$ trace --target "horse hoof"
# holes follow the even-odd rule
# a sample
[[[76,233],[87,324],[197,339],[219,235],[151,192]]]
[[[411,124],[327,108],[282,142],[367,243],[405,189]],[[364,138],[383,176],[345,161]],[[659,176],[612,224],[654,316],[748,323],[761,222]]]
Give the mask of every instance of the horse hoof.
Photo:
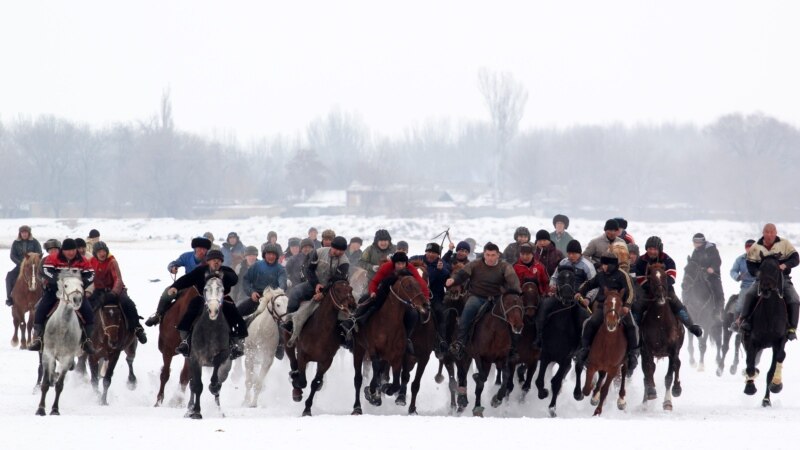
[[[465,394],[463,395],[459,394],[457,399],[457,403],[459,407],[463,412],[463,410],[468,404],[469,403],[466,395]]]
[[[401,406],[406,406],[406,400],[404,396],[398,396],[395,402],[396,405]]]
[[[668,401],[664,401],[663,405],[663,409],[666,411],[672,411],[673,409],[672,402],[667,400]]]
[[[351,415],[355,416],[359,416],[363,414],[362,409],[363,408],[357,407],[355,408],[354,408],[351,414]]]
[[[600,416],[602,413],[602,409],[598,407],[599,408],[596,408],[593,414],[593,416]]]
[[[762,407],[771,407],[771,400],[768,398],[764,398],[762,401]]]
[[[547,398],[549,395],[549,391],[546,389],[538,389],[537,391],[537,395],[540,400],[543,399]]]
[[[757,391],[757,389],[753,381],[748,381],[745,386],[744,393],[748,395],[754,395]]]
[[[772,393],[776,394],[781,392],[783,387],[782,383],[778,384],[775,384],[771,383],[769,387],[769,391]]]
[[[39,416],[45,416],[46,414],[45,409],[43,408],[38,408],[36,412],[36,415]]]
[[[574,390],[573,396],[576,401],[582,401],[585,397],[581,391],[580,390],[576,390],[575,392]]]
[[[414,416],[418,415],[416,408],[409,408],[408,414],[412,416]]]
[[[731,375],[735,375],[737,371],[737,366],[732,366],[730,369],[730,373]]]
[[[682,393],[682,387],[679,385],[673,385],[672,390],[671,389],[673,397],[680,397],[680,396]]]
[[[303,411],[302,416],[305,417],[311,417],[312,415],[312,414],[310,410],[311,409],[307,409]]]
[[[492,398],[491,402],[491,406],[494,408],[495,408],[499,407],[502,403],[502,399],[501,399],[496,395]]]
[[[702,362],[698,364],[697,369],[698,372],[704,372],[705,370],[704,362],[703,364]]]
[[[476,406],[477,407],[474,407],[472,412],[474,417],[484,417],[483,415],[484,407],[480,407]]]
[[[132,380],[134,381],[128,381],[127,386],[128,389],[132,391],[136,390],[137,384],[136,380]]]
[[[618,399],[617,404],[618,409],[622,411],[624,411],[626,408],[627,404],[625,399]]]
[[[646,390],[646,399],[649,400],[655,400],[657,397],[657,392],[655,388],[653,387],[647,387]]]
[[[194,420],[198,420],[202,419],[202,414],[199,412],[191,412],[188,417]]]
[[[694,360],[690,360],[690,366],[694,368],[698,365],[697,364]]]
[[[292,390],[292,398],[294,402],[300,402],[302,399],[302,390],[297,388],[296,388]]]
[[[51,416],[60,416],[60,413],[58,409],[52,409],[50,413]]]
[[[551,418],[556,418],[557,416],[556,412],[556,408],[554,407],[549,407],[548,411]]]
[[[444,380],[445,379],[443,375],[439,374],[437,374],[434,378],[434,379],[437,384],[441,384]]]
[[[718,367],[716,371],[716,375],[719,377],[721,377],[724,371],[724,368],[722,367]]]
[[[599,399],[594,397],[592,397],[590,401],[591,406],[597,406],[599,403]]]

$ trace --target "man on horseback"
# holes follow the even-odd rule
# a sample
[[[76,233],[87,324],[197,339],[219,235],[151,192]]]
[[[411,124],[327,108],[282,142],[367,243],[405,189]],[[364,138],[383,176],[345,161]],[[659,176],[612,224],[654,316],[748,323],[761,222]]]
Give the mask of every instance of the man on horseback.
[[[513,238],[514,238],[514,242],[510,243],[505,249],[502,254],[502,259],[510,265],[512,265],[519,259],[519,246],[530,241],[531,234],[527,227],[521,226],[515,230]]]
[[[737,257],[730,271],[730,275],[736,282],[740,282],[740,289],[735,306],[735,315],[738,317],[741,313],[745,295],[747,291],[753,284],[757,278],[750,273],[747,267],[747,253],[755,242],[753,239],[748,239],[745,243],[745,253]],[[735,326],[732,326],[733,331],[738,331]]]
[[[542,229],[536,232],[536,236],[534,258],[546,268],[546,277],[548,277],[554,273],[559,263],[564,257],[561,251],[558,250],[555,245],[550,239],[550,235],[546,230]]]
[[[336,237],[336,234],[334,230],[330,229],[327,229],[322,232],[321,237],[321,247],[330,247],[334,238]]]
[[[244,254],[244,258],[234,269],[239,279],[243,280],[249,269],[255,265],[258,260],[259,250],[254,246],[246,246]],[[243,283],[238,283],[231,289],[231,296],[238,305],[244,302],[249,302],[250,298],[243,288],[244,281]]]
[[[702,233],[696,233],[693,237],[694,250],[690,259],[695,262],[703,269],[707,272],[707,276],[713,297],[715,311],[722,311],[724,304],[724,295],[721,282],[721,258],[715,244],[707,241],[705,237]]]
[[[592,316],[584,323],[582,337],[582,345],[576,356],[576,364],[583,366],[588,356],[590,348],[598,329],[603,322],[603,303],[605,299],[605,289],[623,292],[625,297],[624,302],[622,323],[627,342],[627,360],[628,374],[632,374],[638,363],[638,328],[629,312],[634,300],[634,294],[633,285],[628,274],[623,271],[619,270],[617,257],[612,253],[608,252],[600,258],[601,269],[594,278],[582,284],[575,295],[575,299],[581,302],[584,306],[588,306],[588,302],[583,297],[594,288],[599,290],[591,306]]]
[[[533,246],[529,243],[525,243],[520,246],[519,251],[520,255],[518,261],[512,266],[515,272],[521,285],[527,282],[534,282],[537,286],[539,293],[543,296],[547,294],[549,290],[549,280],[545,266],[534,258],[534,251]]]
[[[468,264],[446,281],[446,287],[464,283],[470,280],[470,295],[458,320],[458,335],[456,341],[450,346],[450,352],[457,358],[462,359],[468,333],[477,314],[483,305],[500,297],[505,292],[520,292],[520,285],[519,280],[511,264],[500,260],[500,253],[497,245],[490,242],[484,246],[483,257]]]
[[[370,282],[382,264],[389,260],[390,255],[396,252],[396,248],[391,242],[391,237],[388,231],[384,229],[380,229],[375,234],[373,244],[367,247],[364,251],[359,262],[359,266],[367,271],[367,277]]]
[[[64,240],[58,253],[47,255],[42,264],[42,271],[44,278],[44,288],[43,295],[36,308],[34,323],[34,337],[27,349],[34,351],[42,351],[42,337],[47,316],[53,308],[60,301],[57,297],[57,282],[61,271],[75,269],[80,271],[85,290],[94,281],[94,272],[90,263],[77,254],[77,245],[74,239],[69,238]],[[82,349],[89,354],[94,354],[95,352],[90,339],[94,328],[94,315],[89,302],[82,302],[78,312],[84,323]]]
[[[449,245],[449,249],[441,259],[452,267],[456,264],[467,265],[470,261],[469,256],[471,252],[471,247],[469,243],[465,241],[460,241],[455,247],[452,241]],[[454,247],[456,252],[454,256],[453,252]]]
[[[558,250],[563,254],[566,254],[567,250],[566,248],[569,242],[574,239],[567,231],[569,224],[569,219],[566,215],[558,214],[552,220],[554,228],[554,231],[549,233],[550,239],[555,245]]]
[[[450,265],[444,262],[441,256],[441,249],[438,243],[427,243],[424,255],[418,255],[409,259],[412,261],[422,261],[426,266],[428,277],[428,284],[423,291],[430,287],[432,309],[435,317],[435,322],[437,334],[437,341],[438,351],[445,352],[447,348],[446,319],[444,301],[446,280],[450,277],[451,271]]]
[[[358,262],[361,258],[363,252],[361,249],[363,242],[361,238],[356,236],[351,238],[349,244],[346,254],[350,262],[350,270],[351,272],[358,267]]]
[[[627,228],[628,224],[627,220],[621,217],[617,217],[613,219],[616,220],[620,227],[619,238],[624,240],[626,244],[630,244],[635,243],[634,237],[629,233],[627,232]]]
[[[128,325],[128,329],[136,335],[140,343],[145,344],[147,340],[146,335],[139,321],[139,316],[136,306],[127,294],[127,290],[122,280],[120,268],[114,256],[110,254],[108,247],[103,241],[99,241],[93,245],[93,252],[94,257],[89,260],[95,274],[94,283],[94,290],[89,298],[89,302],[95,311],[105,305],[99,304],[101,295],[105,293],[111,294],[118,302]]]
[[[218,250],[212,250],[207,253],[205,262],[190,272],[177,279],[168,290],[168,295],[175,296],[179,290],[185,289],[194,286],[200,294],[204,292],[207,279],[211,277],[217,277],[222,280],[225,299],[222,303],[222,311],[230,330],[230,358],[235,359],[243,354],[241,340],[247,337],[247,328],[233,301],[228,294],[233,286],[238,282],[238,278],[233,269],[222,265],[225,256]],[[188,339],[195,320],[202,313],[205,301],[201,294],[191,300],[184,315],[176,327],[180,333],[181,341],[175,352],[188,357],[189,353],[189,346]]]
[[[100,241],[100,232],[96,229],[91,229],[86,240],[87,248],[87,253],[90,257],[94,257],[93,250],[94,244]]]
[[[35,253],[42,254],[42,249],[40,243],[32,236],[30,226],[24,225],[19,227],[18,233],[18,237],[12,244],[10,253],[10,257],[15,266],[12,270],[7,273],[6,280],[6,285],[7,295],[6,306],[13,306],[13,300],[11,296],[12,291],[20,272],[20,266],[28,253]]]
[[[617,243],[625,244],[624,240],[618,237],[619,233],[619,225],[617,221],[613,219],[610,219],[606,221],[604,228],[604,233],[596,238],[590,241],[583,253],[583,256],[588,259],[594,264],[596,269],[598,269],[600,265],[600,259],[602,255],[610,250],[612,244]]]
[[[289,258],[286,262],[286,269],[288,280],[287,286],[291,289],[305,281],[305,267],[309,257],[308,255],[314,250],[314,244],[310,239],[306,238],[300,242],[300,253]]]
[[[212,243],[207,237],[197,237],[191,240],[192,251],[181,254],[177,260],[173,261],[168,264],[168,271],[173,275],[177,274],[179,267],[184,267],[185,271],[185,275],[190,273],[205,262],[207,253],[211,249]],[[162,293],[159,301],[156,312],[145,321],[145,326],[153,326],[158,324],[175,299],[175,295],[169,295],[169,288]],[[197,292],[203,292],[202,288]]]
[[[248,270],[243,279],[243,287],[246,294],[250,301],[243,302],[237,308],[239,312],[242,316],[247,316],[255,312],[258,307],[259,301],[264,290],[268,287],[274,288],[279,288],[285,291],[287,287],[287,276],[285,268],[278,263],[279,250],[276,244],[268,244],[264,246],[264,250],[262,255],[263,259],[257,262]]]
[[[668,300],[670,308],[675,315],[691,333],[698,337],[702,336],[703,331],[701,327],[694,323],[686,307],[678,298],[674,289],[677,273],[676,264],[672,258],[663,252],[663,243],[659,236],[652,236],[647,239],[645,245],[646,253],[638,258],[633,270],[636,276],[637,283],[643,286],[647,281],[647,274],[648,266],[652,264],[662,264],[667,274],[668,296]],[[636,320],[640,321],[644,311],[645,304],[642,302],[635,302],[633,312]]]
[[[223,264],[228,267],[234,268],[244,259],[245,247],[241,241],[237,233],[231,230],[226,238],[226,242],[222,244],[221,250],[225,258]]]
[[[795,249],[789,241],[778,236],[776,226],[769,222],[763,229],[763,236],[747,251],[747,267],[750,274],[758,277],[760,264],[763,258],[773,255],[777,256],[783,276],[783,298],[785,299],[788,313],[788,322],[787,339],[792,340],[796,339],[796,330],[798,323],[798,315],[800,311],[800,300],[791,280],[790,274],[792,269],[800,263],[800,257]],[[745,294],[741,314],[737,320],[742,330],[749,331],[753,328],[750,320],[758,293],[758,283],[754,283]]]

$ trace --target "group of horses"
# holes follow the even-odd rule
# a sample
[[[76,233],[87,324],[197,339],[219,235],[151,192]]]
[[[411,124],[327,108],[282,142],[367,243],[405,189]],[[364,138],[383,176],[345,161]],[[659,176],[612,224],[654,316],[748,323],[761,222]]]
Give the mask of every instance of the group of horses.
[[[360,416],[363,372],[372,372],[369,384],[363,388],[363,396],[371,405],[381,406],[384,396],[394,396],[397,405],[406,405],[407,385],[416,366],[408,412],[414,415],[421,380],[432,353],[439,361],[436,383],[444,382],[443,369],[448,373],[451,410],[460,414],[468,405],[467,376],[474,362],[474,416],[483,416],[482,395],[492,367],[497,367],[499,389],[489,403],[496,408],[509,396],[517,377],[524,394],[530,390],[537,367],[536,387],[539,399],[550,397],[549,414],[556,417],[556,401],[580,342],[581,330],[574,319],[575,308],[583,308],[573,297],[574,290],[556,289],[555,306],[544,319],[541,347],[535,345],[537,314],[541,299],[536,283],[524,283],[520,293],[509,292],[490,300],[474,322],[463,358],[436,349],[437,335],[430,299],[424,296],[417,282],[406,272],[392,278],[385,290],[387,299],[365,324],[354,326],[357,305],[355,293],[364,291],[364,273],[356,273],[347,280],[338,280],[291,315],[286,314],[288,299],[282,289],[265,289],[256,313],[247,318],[249,335],[245,342],[246,404],[255,408],[283,332],[287,345],[293,401],[300,402],[308,385],[305,369],[311,361],[317,365],[302,415],[310,415],[314,398],[345,339],[345,331],[352,333],[355,399],[352,414]],[[228,323],[220,313],[224,295],[221,279],[210,277],[202,294],[192,287],[180,292],[174,304],[161,319],[158,346],[164,360],[155,406],[162,405],[173,358],[181,338],[175,328],[191,300],[200,294],[205,300],[205,310],[192,329],[190,352],[179,375],[182,393],[189,384],[191,393],[186,417],[201,418],[202,367],[213,367],[209,388],[218,406],[221,388],[231,369]],[[640,321],[642,370],[644,375],[644,402],[658,398],[653,377],[656,359],[668,358],[663,408],[671,411],[673,398],[682,394],[679,353],[684,341],[684,328],[668,306],[670,291],[664,266],[650,265],[643,288],[637,288],[637,301],[645,303]],[[770,394],[782,390],[781,366],[785,356],[787,314],[781,290],[782,276],[776,259],[768,257],[762,263],[757,303],[751,318],[752,330],[737,337],[736,359],[730,373],[735,373],[740,340],[746,352],[746,394],[754,395],[757,358],[763,348],[772,348],[772,362],[767,375],[767,392],[761,404],[770,406]],[[58,402],[67,370],[84,366],[77,313],[85,296],[79,272],[66,270],[58,277],[58,305],[46,324],[40,368],[41,398],[37,414],[45,415],[45,399],[50,386],[55,384],[56,396],[50,414],[59,414]],[[603,305],[603,325],[597,333],[587,360],[585,381],[581,387],[583,367],[575,367],[576,382],[573,395],[577,401],[589,395],[597,416],[615,379],[619,382],[618,408],[625,409],[625,358],[627,343],[621,326],[624,292],[609,290]],[[138,342],[128,329],[118,303],[102,300],[96,310],[97,327],[93,339],[99,350],[88,358],[92,382],[103,404],[107,404],[107,394],[118,358],[125,351],[129,369],[128,386],[136,387],[132,364]],[[709,333],[699,341],[702,366],[708,335],[717,345],[717,375],[722,375],[732,313],[724,314],[711,306],[709,285],[691,268],[691,260],[685,274],[683,297],[690,311]],[[32,319],[24,320],[42,294],[41,280],[37,280],[37,255],[31,254],[22,263],[20,276],[13,290],[14,345],[20,342],[24,348]],[[468,286],[453,286],[444,298],[445,341],[453,341],[457,332],[457,320],[468,294]],[[407,353],[403,319],[409,310],[419,318],[411,335],[414,353]],[[293,336],[282,328],[280,323],[294,319],[306,321],[302,334]],[[545,377],[551,363],[558,366],[546,390]],[[515,340],[519,359],[509,360],[509,352]],[[409,267],[427,277],[424,266]],[[102,394],[98,387],[100,375],[103,379]],[[565,271],[564,282],[569,283],[569,271]]]

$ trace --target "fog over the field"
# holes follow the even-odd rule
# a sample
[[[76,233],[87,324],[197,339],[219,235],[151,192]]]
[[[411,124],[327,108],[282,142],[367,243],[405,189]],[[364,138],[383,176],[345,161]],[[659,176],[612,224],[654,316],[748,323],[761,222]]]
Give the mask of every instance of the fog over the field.
[[[800,5],[783,1],[744,2],[720,1],[701,2],[578,1],[574,2],[406,2],[397,6],[365,1],[280,3],[276,2],[145,1],[132,3],[35,1],[6,5],[0,20],[0,45],[4,70],[0,74],[0,216],[77,216],[206,217],[227,207],[260,205],[264,214],[301,215],[332,213],[407,215],[549,215],[559,212],[591,218],[619,215],[647,220],[723,219],[753,221],[800,220],[794,186],[800,146],[796,55],[800,32],[794,24]],[[373,208],[364,197],[356,203],[351,192],[383,192]],[[324,200],[346,195],[347,205]]]

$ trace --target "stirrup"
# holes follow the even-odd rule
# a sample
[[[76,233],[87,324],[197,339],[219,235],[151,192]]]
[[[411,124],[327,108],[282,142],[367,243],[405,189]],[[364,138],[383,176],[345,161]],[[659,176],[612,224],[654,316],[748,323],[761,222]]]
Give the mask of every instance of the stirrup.
[[[145,321],[145,325],[149,327],[152,326],[159,324],[161,319],[161,315],[157,312],[152,315]]]

